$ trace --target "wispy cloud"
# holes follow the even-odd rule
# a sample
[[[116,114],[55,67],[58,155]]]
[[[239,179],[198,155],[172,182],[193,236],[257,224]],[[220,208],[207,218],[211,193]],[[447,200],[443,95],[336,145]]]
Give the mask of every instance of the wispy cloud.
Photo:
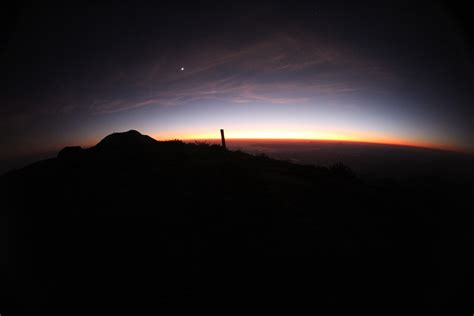
[[[115,74],[110,82],[105,84],[104,99],[92,102],[91,109],[93,113],[102,114],[131,110],[147,106],[174,106],[198,101],[217,100],[236,103],[264,102],[274,104],[287,104],[304,103],[318,96],[333,96],[352,93],[366,88],[368,81],[378,78],[383,78],[386,74],[381,66],[360,60],[351,55],[313,41],[306,41],[304,37],[296,38],[283,34],[275,34],[270,38],[237,48],[209,47],[195,50],[177,57],[163,56],[155,63],[130,72],[127,76],[122,73]],[[178,69],[184,66],[184,72]]]

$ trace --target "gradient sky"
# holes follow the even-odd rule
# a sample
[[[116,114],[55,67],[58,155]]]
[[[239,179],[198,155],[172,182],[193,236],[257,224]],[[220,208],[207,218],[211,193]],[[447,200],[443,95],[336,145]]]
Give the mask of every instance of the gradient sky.
[[[470,11],[441,2],[363,2],[313,1],[303,4],[296,1],[236,2],[196,2],[192,4],[177,1],[162,2],[158,5],[114,4],[109,3],[48,5],[44,2],[20,6],[5,13],[6,44],[2,52],[2,83],[0,117],[0,158],[56,149],[66,145],[92,145],[111,132],[135,129],[159,139],[219,138],[219,129],[224,127],[228,138],[300,138],[348,140],[405,144],[474,152],[473,65],[472,34],[469,29]]]

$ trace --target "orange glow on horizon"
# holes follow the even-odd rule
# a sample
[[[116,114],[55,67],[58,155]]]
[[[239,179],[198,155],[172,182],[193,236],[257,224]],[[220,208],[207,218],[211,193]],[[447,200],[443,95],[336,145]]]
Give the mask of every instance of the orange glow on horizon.
[[[467,151],[460,147],[451,144],[431,142],[422,140],[412,140],[393,137],[388,136],[374,135],[367,133],[347,133],[335,132],[331,133],[327,132],[293,131],[269,130],[249,131],[235,131],[225,131],[226,140],[264,140],[297,141],[333,141],[380,144],[426,148],[451,151],[461,153],[474,154],[474,152]],[[148,135],[157,140],[162,141],[178,139],[187,142],[192,142],[196,140],[206,140],[220,142],[220,137],[219,130],[209,132],[207,131],[198,133],[181,133],[142,131],[142,134]],[[86,148],[95,146],[105,135],[95,137],[91,137],[80,143]]]
[[[460,148],[449,144],[431,142],[420,140],[410,140],[387,136],[373,135],[366,133],[356,133],[322,132],[320,131],[316,132],[304,131],[298,132],[292,131],[270,130],[264,130],[255,132],[248,131],[226,132],[226,140],[282,140],[295,141],[299,140],[304,141],[333,141],[369,143],[418,147],[463,152]],[[205,140],[221,140],[218,131],[214,133],[208,132],[170,135],[162,134],[151,136],[158,140],[162,140],[179,139],[184,141]]]

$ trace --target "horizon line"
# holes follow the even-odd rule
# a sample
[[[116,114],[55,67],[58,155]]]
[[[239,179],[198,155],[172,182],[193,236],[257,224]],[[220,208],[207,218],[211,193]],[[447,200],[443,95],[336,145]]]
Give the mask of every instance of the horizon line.
[[[474,155],[474,152],[471,152],[450,147],[438,147],[426,145],[421,145],[405,143],[391,142],[382,142],[372,141],[354,140],[332,139],[306,138],[227,138],[226,136],[226,141],[256,141],[260,140],[265,141],[275,141],[298,142],[327,142],[342,143],[340,142],[349,143],[365,144],[378,145],[385,145],[403,147],[409,147],[423,149],[435,150],[466,154]],[[221,138],[168,138],[164,139],[164,138],[157,141],[168,141],[179,140],[184,142],[205,141],[215,141],[219,143],[221,142]]]

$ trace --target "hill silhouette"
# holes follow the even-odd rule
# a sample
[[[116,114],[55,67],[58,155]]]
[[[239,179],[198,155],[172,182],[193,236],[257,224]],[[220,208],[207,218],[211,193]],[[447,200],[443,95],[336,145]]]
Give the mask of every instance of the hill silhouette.
[[[146,135],[142,135],[142,134],[135,130],[131,130],[126,132],[120,133],[114,133],[107,136],[96,145],[96,148],[109,148],[107,149],[116,148],[124,148],[142,146],[153,145],[158,143],[157,141],[150,137]]]
[[[402,183],[388,179],[375,183],[366,183],[341,163],[328,167],[300,165],[236,151],[223,150],[220,146],[203,143],[187,144],[180,141],[157,141],[136,131],[110,134],[92,148],[66,147],[57,156],[5,174],[0,179],[3,205],[2,215],[8,228],[8,251],[2,260],[5,289],[2,293],[3,307],[10,312],[60,314],[75,305],[67,314],[96,314],[127,309],[133,311],[171,307],[247,309],[257,305],[267,311],[273,308],[329,310],[405,309],[410,305],[415,310],[437,312],[469,309],[472,277],[472,212],[467,207],[472,191],[472,184],[453,186],[442,183],[442,179],[421,179],[419,183]],[[284,263],[278,256],[298,256],[300,260]]]

